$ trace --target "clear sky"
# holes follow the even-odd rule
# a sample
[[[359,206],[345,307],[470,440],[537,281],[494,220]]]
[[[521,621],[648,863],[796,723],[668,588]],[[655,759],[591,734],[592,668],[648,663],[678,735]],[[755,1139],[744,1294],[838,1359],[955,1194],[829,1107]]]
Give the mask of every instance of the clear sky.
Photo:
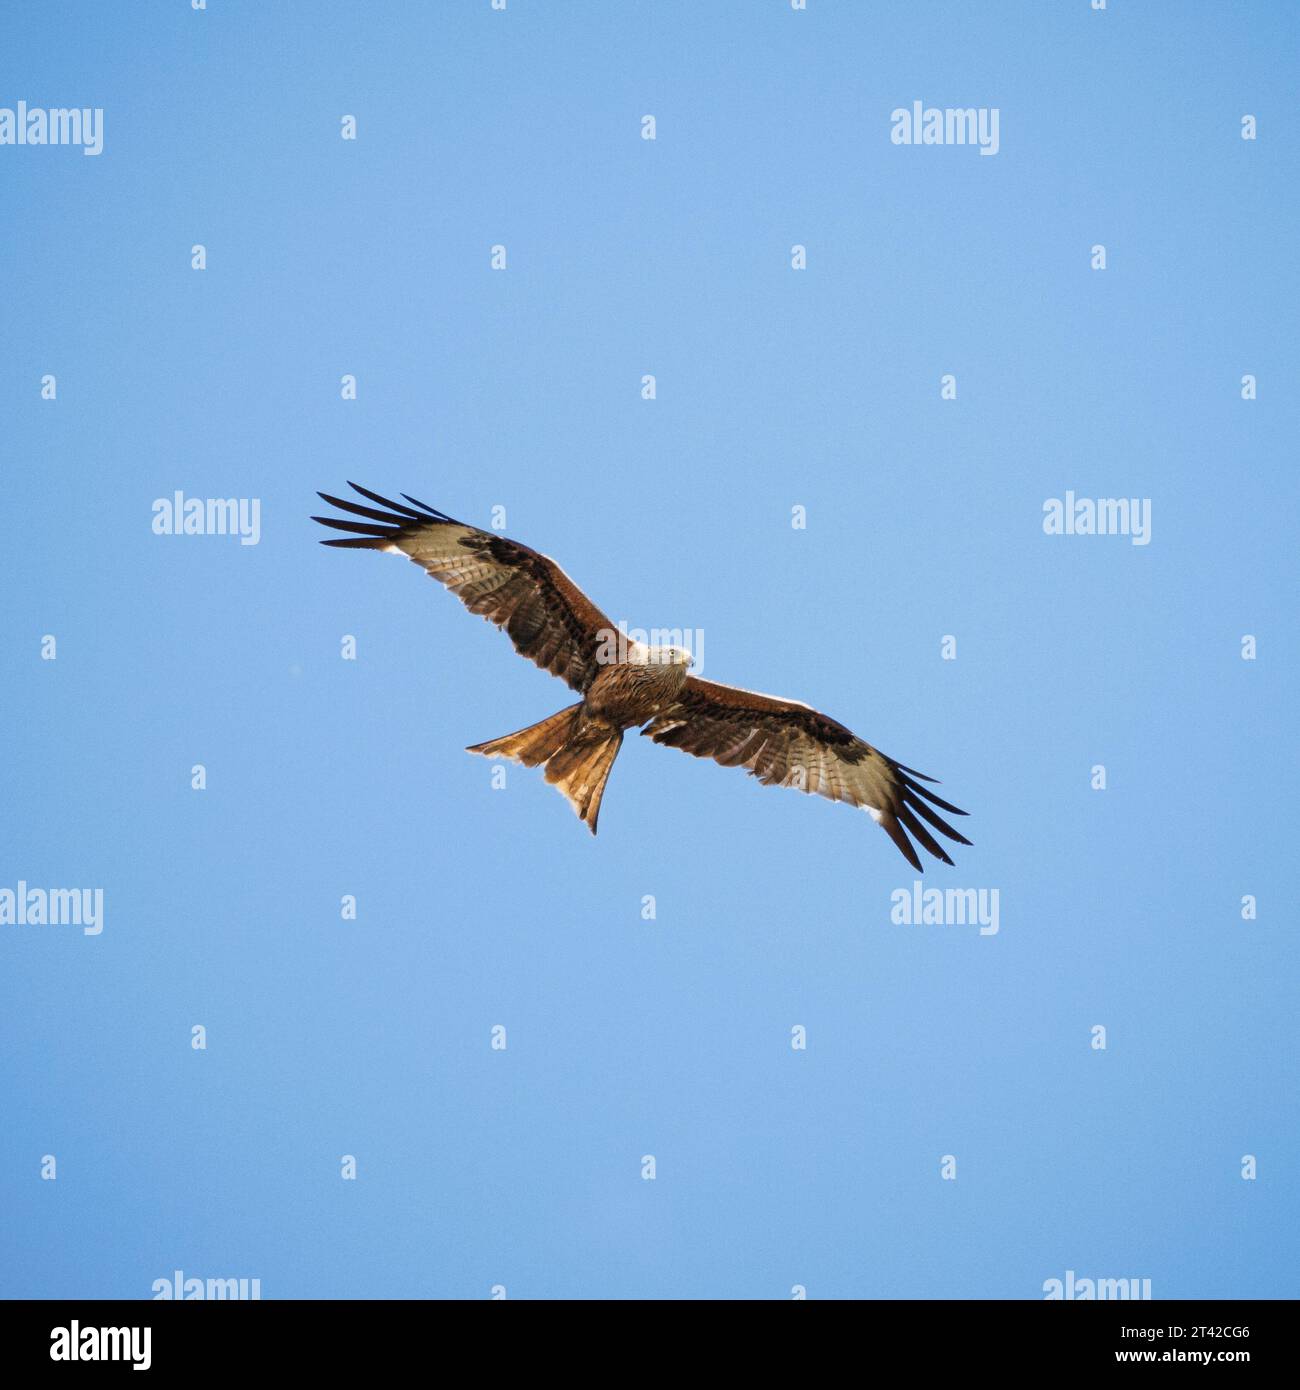
[[[0,52],[0,106],[103,108],[103,151],[0,144],[0,370],[5,783],[0,888],[102,888],[102,927],[0,924],[2,1293],[147,1297],[162,1276],[260,1278],[263,1296],[764,1297],[1041,1297],[1050,1278],[1150,1278],[1154,1296],[1297,1296],[1296,1095],[1297,277],[1300,9],[1284,3],[807,3],[618,3],[256,4],[14,7]],[[504,789],[464,746],[533,723],[573,698],[407,562],[323,548],[310,514],[349,478],[491,525],[554,556],[616,621],[701,632],[706,676],[806,700],[943,784],[975,846],[926,871],[925,886],[997,890],[998,927],[891,921],[892,896],[918,877],[865,816],[628,738],[592,839],[538,773],[510,766]],[[999,150],[892,142],[893,110],[996,107]],[[1150,537],[1044,534],[1044,503],[1064,497],[1149,499]],[[259,539],[154,534],[155,499],[256,499]]]

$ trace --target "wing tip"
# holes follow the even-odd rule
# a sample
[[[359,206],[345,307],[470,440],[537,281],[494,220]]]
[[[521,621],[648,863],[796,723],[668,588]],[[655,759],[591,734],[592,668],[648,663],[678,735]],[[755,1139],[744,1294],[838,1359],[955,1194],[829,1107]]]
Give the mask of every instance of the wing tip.
[[[878,823],[886,832],[899,850],[917,872],[923,873],[924,869],[914,847],[892,811],[888,811],[880,815]]]

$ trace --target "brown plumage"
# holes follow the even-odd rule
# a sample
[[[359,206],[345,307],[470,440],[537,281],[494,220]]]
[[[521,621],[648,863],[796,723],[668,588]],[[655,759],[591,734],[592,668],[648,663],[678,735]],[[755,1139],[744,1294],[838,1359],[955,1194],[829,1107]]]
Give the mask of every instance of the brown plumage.
[[[567,682],[583,699],[537,724],[467,750],[545,768],[545,779],[559,788],[594,834],[607,779],[627,728],[638,727],[655,742],[746,770],[764,784],[791,787],[868,810],[916,870],[922,867],[908,833],[934,858],[953,863],[932,830],[962,845],[971,843],[937,813],[966,814],[920,783],[934,780],[887,757],[837,722],[803,704],[688,676],[691,657],[683,649],[629,643],[554,561],[524,545],[456,521],[404,494],[405,506],[350,483],[372,506],[318,494],[348,517],[313,517],[319,523],[350,534],[323,544],[403,553],[454,592],[469,608],[505,630],[520,653]]]

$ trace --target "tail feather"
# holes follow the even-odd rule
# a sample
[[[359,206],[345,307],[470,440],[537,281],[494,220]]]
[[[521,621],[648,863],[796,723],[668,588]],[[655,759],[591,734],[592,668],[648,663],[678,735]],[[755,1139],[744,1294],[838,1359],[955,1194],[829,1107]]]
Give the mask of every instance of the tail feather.
[[[511,734],[468,747],[467,751],[489,757],[505,757],[531,767],[546,763],[565,743],[577,728],[581,706],[580,702],[562,710],[538,723]]]
[[[622,730],[597,726],[584,731],[568,743],[547,762],[545,773],[546,780],[556,786],[569,800],[578,816],[595,835],[600,807],[606,783],[622,742]]]
[[[585,721],[580,703],[562,710],[537,724],[509,735],[470,747],[468,751],[491,757],[506,757],[529,766],[545,765],[545,778],[567,798],[578,816],[595,835],[604,790],[623,737],[621,730]]]

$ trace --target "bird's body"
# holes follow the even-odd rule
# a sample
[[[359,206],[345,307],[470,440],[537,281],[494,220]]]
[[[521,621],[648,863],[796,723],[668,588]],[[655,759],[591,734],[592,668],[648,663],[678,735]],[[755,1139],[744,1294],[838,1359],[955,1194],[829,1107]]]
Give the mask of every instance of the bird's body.
[[[684,687],[692,660],[682,648],[632,644],[625,659],[601,666],[584,699],[589,715],[606,720],[622,729],[642,725],[674,703]]]
[[[599,666],[582,701],[535,725],[511,735],[469,747],[469,751],[492,757],[506,757],[529,766],[545,764],[545,779],[558,787],[570,801],[580,818],[595,832],[605,785],[627,729],[643,725],[675,704],[685,684],[690,658],[681,648],[633,645],[623,657]]]
[[[360,495],[385,510],[319,494],[349,516],[313,518],[350,536],[323,542],[327,545],[390,551],[408,556],[459,596],[468,608],[506,630],[519,652],[567,682],[582,698],[572,705],[516,733],[470,747],[467,751],[544,767],[545,779],[558,787],[594,834],[607,780],[625,731],[636,726],[655,741],[728,766],[742,766],[762,783],[788,786],[866,809],[918,871],[921,866],[907,831],[934,857],[952,864],[930,828],[961,844],[970,843],[936,813],[966,814],[919,783],[932,780],[886,757],[837,722],[803,704],[691,677],[691,654],[679,647],[655,647],[626,640],[553,560],[507,538],[466,525],[406,496],[406,506],[350,484]]]

